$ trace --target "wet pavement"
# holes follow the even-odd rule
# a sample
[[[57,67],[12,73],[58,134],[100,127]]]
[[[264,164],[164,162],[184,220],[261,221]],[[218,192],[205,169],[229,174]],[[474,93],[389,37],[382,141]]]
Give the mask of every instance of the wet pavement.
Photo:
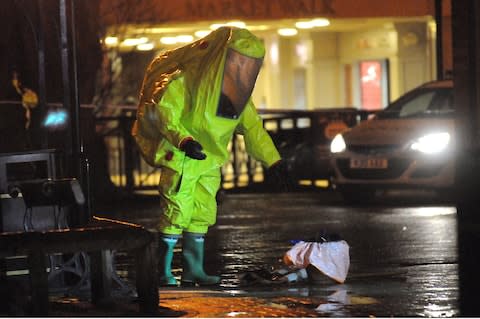
[[[216,227],[211,229],[206,238],[206,267],[209,273],[222,275],[221,285],[214,288],[160,288],[160,317],[363,317],[372,316],[445,317],[458,316],[458,273],[456,209],[447,203],[439,203],[428,197],[413,199],[391,196],[376,205],[356,207],[345,205],[337,194],[327,191],[283,194],[229,194],[221,197]],[[341,235],[350,246],[350,271],[344,284],[338,284],[322,275],[317,277],[315,282],[288,283],[270,282],[244,284],[241,279],[246,272],[282,267],[282,255],[292,246],[291,240],[308,240],[320,233],[335,233]],[[135,316],[137,308],[134,299],[120,296],[118,300],[127,300],[94,308],[81,298],[52,297],[52,314],[63,316]],[[156,197],[145,196],[100,206],[97,215],[131,221],[153,228],[158,205]],[[116,265],[119,276],[128,284],[136,277],[129,254],[119,252],[116,257]],[[180,250],[178,245],[175,252],[174,275],[179,278],[181,273]]]

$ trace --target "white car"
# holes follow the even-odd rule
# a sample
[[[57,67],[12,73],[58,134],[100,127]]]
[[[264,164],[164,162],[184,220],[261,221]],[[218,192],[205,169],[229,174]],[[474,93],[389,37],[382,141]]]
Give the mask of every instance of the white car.
[[[331,143],[331,164],[333,169],[332,184],[334,188],[341,192],[346,200],[352,202],[366,202],[372,199],[377,190],[393,188],[420,188],[446,192],[454,186],[455,170],[455,145],[454,126],[453,83],[450,79],[426,83],[408,92],[369,119],[335,136]]]

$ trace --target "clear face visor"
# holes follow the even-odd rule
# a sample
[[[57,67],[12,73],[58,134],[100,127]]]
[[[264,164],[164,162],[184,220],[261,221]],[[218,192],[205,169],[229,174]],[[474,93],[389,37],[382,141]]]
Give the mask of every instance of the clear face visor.
[[[243,55],[232,49],[228,49],[225,65],[222,88],[222,92],[217,111],[218,116],[229,118],[236,118],[241,114],[246,104],[252,93],[259,72],[263,61],[262,59],[254,58]]]

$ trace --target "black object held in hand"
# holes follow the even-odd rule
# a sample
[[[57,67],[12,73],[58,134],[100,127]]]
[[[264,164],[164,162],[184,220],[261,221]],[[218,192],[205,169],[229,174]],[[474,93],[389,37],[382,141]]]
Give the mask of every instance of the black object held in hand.
[[[188,140],[182,145],[181,149],[185,152],[188,157],[199,160],[203,160],[206,158],[206,154],[202,152],[203,148],[201,144],[198,142],[194,140]]]
[[[279,161],[271,166],[268,170],[268,174],[272,180],[273,184],[274,182],[273,187],[280,191],[288,192],[293,190],[293,181],[289,173],[285,161]]]

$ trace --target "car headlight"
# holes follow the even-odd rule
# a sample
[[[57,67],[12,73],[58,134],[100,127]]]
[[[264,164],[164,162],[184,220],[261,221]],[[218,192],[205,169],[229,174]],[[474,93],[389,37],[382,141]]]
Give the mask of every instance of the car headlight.
[[[411,145],[411,149],[414,150],[419,151],[423,153],[429,154],[433,154],[438,153],[444,151],[447,147],[450,141],[450,134],[447,132],[442,132],[440,133],[436,133],[428,134],[417,139]]]
[[[345,151],[346,147],[346,145],[343,137],[342,134],[337,134],[333,139],[331,143],[330,148],[331,153],[339,153]]]

